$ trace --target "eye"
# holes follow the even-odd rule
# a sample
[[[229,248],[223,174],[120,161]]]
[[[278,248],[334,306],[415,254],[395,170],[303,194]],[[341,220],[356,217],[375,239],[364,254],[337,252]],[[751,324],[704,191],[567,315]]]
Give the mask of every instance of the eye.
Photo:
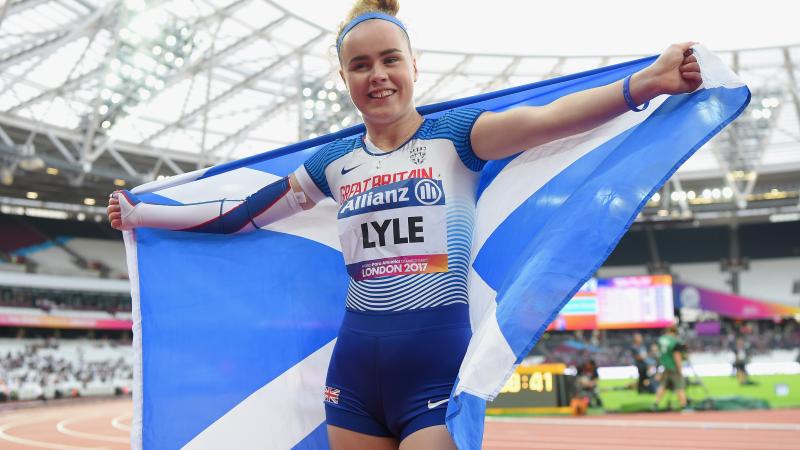
[[[392,56],[388,57],[383,61],[387,64],[391,64],[399,62],[400,58],[396,56]]]

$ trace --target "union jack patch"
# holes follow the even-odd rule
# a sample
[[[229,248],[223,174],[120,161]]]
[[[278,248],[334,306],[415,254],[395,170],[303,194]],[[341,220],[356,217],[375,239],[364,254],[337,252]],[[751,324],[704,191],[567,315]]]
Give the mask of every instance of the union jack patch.
[[[324,401],[334,404],[338,404],[339,402],[340,389],[330,388],[332,387],[325,386],[324,393]]]

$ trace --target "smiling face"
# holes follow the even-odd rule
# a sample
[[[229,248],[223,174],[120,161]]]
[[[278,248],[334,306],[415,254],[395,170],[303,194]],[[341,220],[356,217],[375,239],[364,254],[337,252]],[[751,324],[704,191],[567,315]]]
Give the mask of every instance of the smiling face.
[[[383,20],[368,20],[354,27],[344,38],[340,53],[340,74],[347,86],[354,104],[360,110],[367,125],[391,125],[416,114],[413,102],[413,84],[417,76],[416,64],[403,31],[393,23]]]

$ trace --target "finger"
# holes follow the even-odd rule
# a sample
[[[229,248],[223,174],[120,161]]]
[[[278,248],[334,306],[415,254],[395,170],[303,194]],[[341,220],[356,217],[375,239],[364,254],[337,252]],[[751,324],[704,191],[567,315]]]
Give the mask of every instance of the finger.
[[[679,69],[682,72],[700,72],[700,65],[696,62],[692,62],[694,63],[690,63],[682,65]]]
[[[684,72],[681,74],[684,79],[694,81],[698,81],[702,82],[702,77],[700,73],[701,72]]]
[[[681,51],[685,57],[687,57],[693,53],[693,49],[691,47],[697,44],[698,44],[698,42],[692,41],[689,41],[678,44],[675,44]]]
[[[697,62],[697,58],[692,54],[691,56],[685,57],[683,62],[684,64],[692,62]]]

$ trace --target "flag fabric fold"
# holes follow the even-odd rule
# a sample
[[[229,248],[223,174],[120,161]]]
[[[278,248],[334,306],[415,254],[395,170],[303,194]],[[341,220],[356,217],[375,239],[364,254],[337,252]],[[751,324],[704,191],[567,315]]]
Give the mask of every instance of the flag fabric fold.
[[[134,306],[134,343],[136,354],[133,448],[158,449],[176,448],[211,449],[224,445],[239,448],[327,448],[323,403],[325,372],[343,314],[348,279],[336,231],[336,205],[329,199],[312,209],[252,233],[235,235],[208,235],[141,228],[124,233]],[[687,158],[743,111],[751,97],[746,86],[713,54],[700,46],[694,48],[705,82],[695,93],[654,99],[643,113],[628,112],[591,131],[543,145],[486,165],[481,175],[470,274],[470,316],[473,335],[448,404],[447,425],[460,450],[481,448],[485,403],[495,397],[517,365],[524,358],[558,312],[607,257],[648,200]],[[181,204],[219,199],[242,199],[258,188],[292,172],[325,143],[364,132],[361,125],[329,135],[223,165],[140,186],[132,191],[150,203]],[[433,118],[453,108],[474,107],[496,112],[522,105],[544,105],[564,95],[611,83],[648,66],[655,58],[651,57],[533,84],[420,108],[420,113]]]

